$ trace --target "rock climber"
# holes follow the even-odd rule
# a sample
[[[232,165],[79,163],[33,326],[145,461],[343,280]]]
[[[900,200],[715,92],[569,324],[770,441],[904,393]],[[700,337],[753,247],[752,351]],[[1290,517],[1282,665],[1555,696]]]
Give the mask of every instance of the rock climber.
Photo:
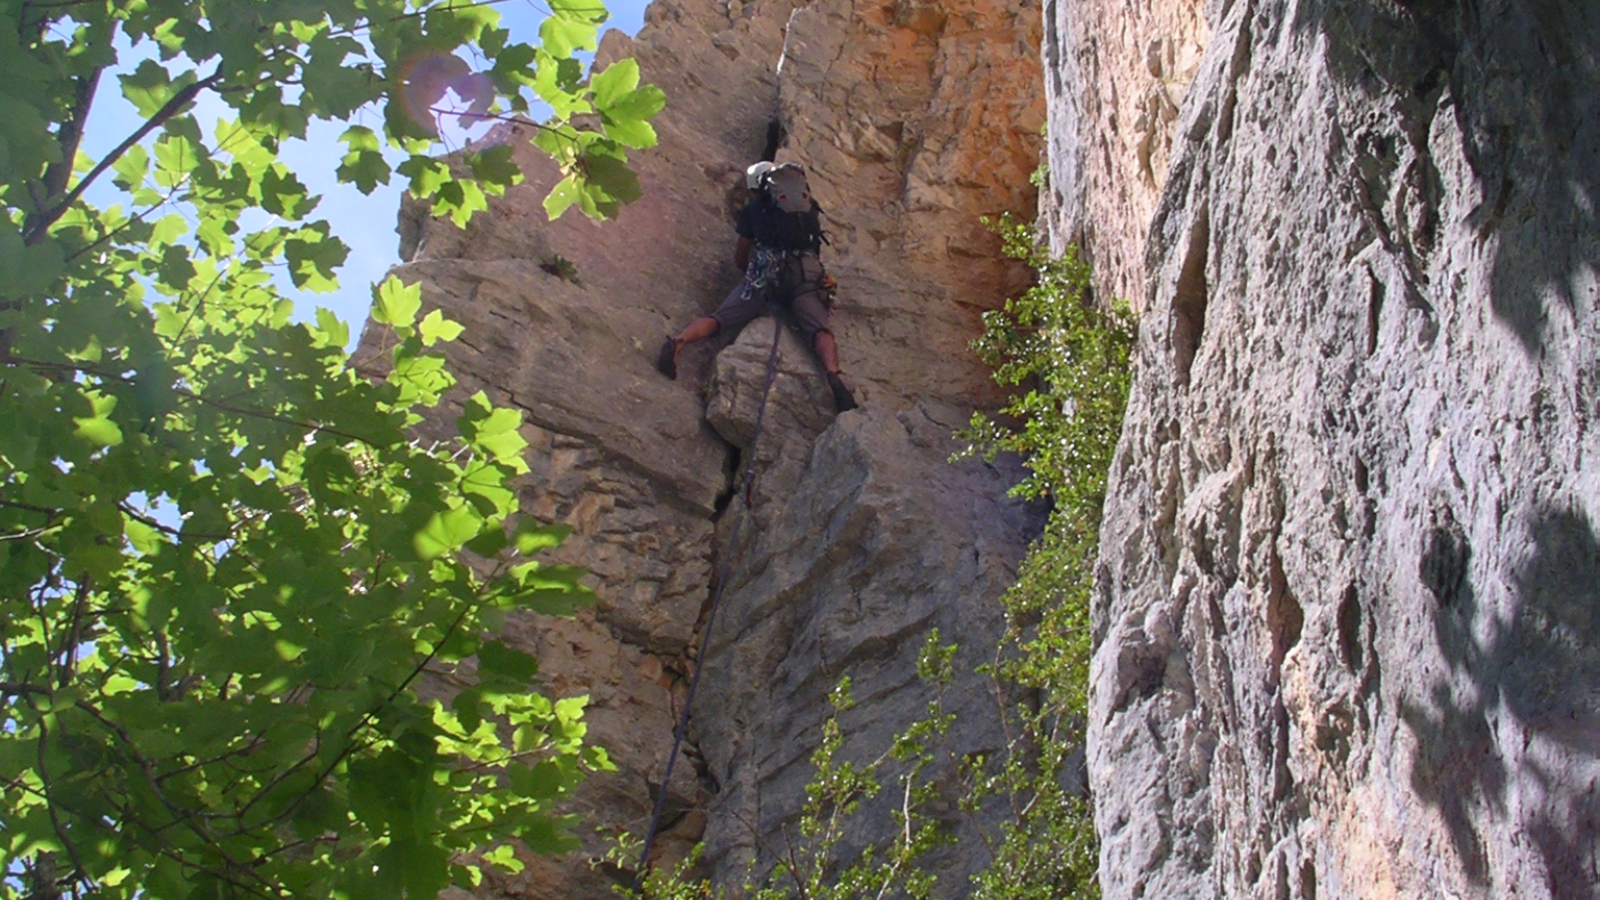
[[[838,412],[856,409],[857,403],[841,376],[836,343],[827,323],[837,282],[825,272],[820,260],[820,249],[824,239],[820,225],[821,210],[809,190],[803,168],[794,163],[758,162],[747,169],[747,183],[753,195],[737,216],[735,262],[746,277],[713,314],[695,319],[676,336],[667,338],[661,348],[656,367],[668,378],[676,379],[678,358],[685,345],[716,335],[725,328],[735,331],[777,306],[788,311],[822,365]]]

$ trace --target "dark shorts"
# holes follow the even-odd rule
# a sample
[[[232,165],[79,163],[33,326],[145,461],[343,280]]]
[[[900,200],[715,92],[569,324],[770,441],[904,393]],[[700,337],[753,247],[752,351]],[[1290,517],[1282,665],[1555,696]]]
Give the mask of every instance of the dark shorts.
[[[741,282],[712,315],[722,329],[732,334],[751,321],[778,308],[789,310],[809,345],[813,343],[818,332],[827,331],[828,312],[822,282],[824,271],[820,260],[814,253],[786,257],[777,276],[771,283],[757,289],[747,290],[747,282]]]

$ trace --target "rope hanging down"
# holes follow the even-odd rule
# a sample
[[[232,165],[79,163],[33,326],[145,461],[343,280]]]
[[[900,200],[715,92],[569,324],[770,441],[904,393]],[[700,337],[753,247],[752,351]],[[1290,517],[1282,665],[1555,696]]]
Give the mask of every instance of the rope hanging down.
[[[720,564],[716,586],[712,596],[695,663],[695,670],[675,730],[671,749],[643,846],[636,878],[636,889],[642,896],[650,854],[664,814],[670,779],[686,730],[693,702],[704,666],[718,607],[730,573],[733,549],[737,544],[740,529],[748,517],[757,459],[756,450],[761,436],[768,399],[775,380],[783,324],[780,316],[774,315],[774,334],[768,362],[765,382],[758,408],[750,450],[750,458],[745,468],[739,495],[743,498],[747,513],[736,519]]]

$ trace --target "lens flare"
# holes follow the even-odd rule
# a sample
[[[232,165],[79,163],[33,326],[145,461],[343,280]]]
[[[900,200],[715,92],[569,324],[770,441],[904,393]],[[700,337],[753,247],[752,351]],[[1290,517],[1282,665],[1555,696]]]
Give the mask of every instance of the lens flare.
[[[440,53],[420,57],[409,62],[405,68],[402,81],[403,99],[406,112],[413,122],[438,138],[444,117],[451,116],[458,118],[461,127],[467,127],[470,121],[485,118],[495,98],[494,84],[487,75],[473,71],[465,60],[450,54]]]

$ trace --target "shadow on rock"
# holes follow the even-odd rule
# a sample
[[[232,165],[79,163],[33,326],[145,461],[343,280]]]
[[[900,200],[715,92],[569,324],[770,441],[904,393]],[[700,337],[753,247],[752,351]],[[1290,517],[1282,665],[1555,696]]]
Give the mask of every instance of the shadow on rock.
[[[1553,898],[1589,898],[1598,863],[1593,835],[1600,832],[1600,814],[1580,771],[1600,760],[1600,538],[1584,513],[1562,510],[1542,514],[1529,529],[1532,551],[1512,573],[1509,619],[1481,608],[1467,572],[1472,550],[1448,514],[1435,521],[1421,548],[1418,575],[1437,600],[1435,631],[1440,650],[1458,677],[1435,687],[1430,711],[1411,703],[1402,705],[1402,717],[1419,741],[1412,771],[1412,787],[1442,814],[1467,875],[1480,884],[1489,883],[1488,854],[1473,823],[1475,810],[1485,808],[1504,816],[1509,783],[1515,780],[1546,799],[1520,810],[1522,828],[1540,850]],[[1553,754],[1522,753],[1517,763],[1507,762],[1496,739],[1497,721],[1503,730],[1502,709],[1524,730],[1561,748]]]
[[[1352,120],[1341,124],[1358,182],[1390,248],[1405,257],[1416,281],[1425,284],[1425,260],[1453,222],[1440,222],[1441,180],[1430,143],[1435,115],[1453,114],[1464,140],[1464,152],[1483,199],[1465,217],[1478,242],[1496,242],[1488,298],[1495,317],[1514,332],[1528,354],[1538,357],[1561,323],[1551,321],[1557,314],[1570,323],[1600,312],[1600,22],[1600,4],[1567,0],[1365,0],[1330,2],[1301,4],[1293,26],[1327,35],[1329,71],[1346,90],[1378,97],[1394,118],[1395,131]],[[1435,285],[1430,295],[1476,296],[1482,288]]]
[[[1461,3],[1462,47],[1452,75],[1458,116],[1469,159],[1483,187],[1485,200],[1468,218],[1482,240],[1497,231],[1491,306],[1497,317],[1512,329],[1530,354],[1537,354],[1550,338],[1551,303],[1566,307],[1558,312],[1574,320],[1596,307],[1595,286],[1600,267],[1596,206],[1600,201],[1600,6],[1568,0],[1493,0],[1479,4]]]

